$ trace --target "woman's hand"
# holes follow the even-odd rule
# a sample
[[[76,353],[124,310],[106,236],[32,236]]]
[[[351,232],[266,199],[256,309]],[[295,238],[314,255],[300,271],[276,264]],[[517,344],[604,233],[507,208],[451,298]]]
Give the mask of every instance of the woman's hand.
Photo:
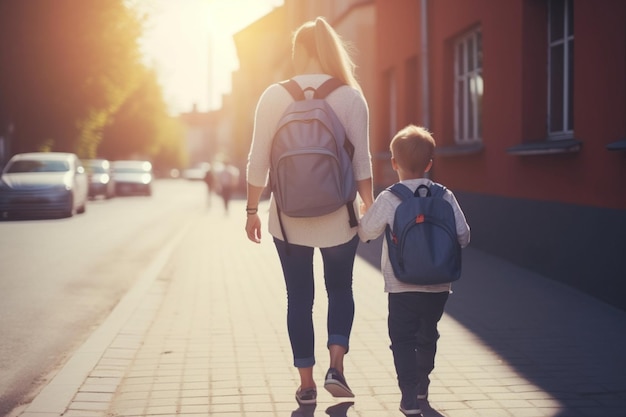
[[[265,187],[257,187],[247,182],[247,189],[246,212],[247,217],[245,229],[249,240],[256,243],[260,243],[261,239],[261,221],[258,215],[259,202],[262,193]]]
[[[361,201],[359,208],[361,215],[364,215],[372,204],[374,200],[373,193],[373,183],[372,178],[368,178],[363,180],[357,181],[357,188]]]
[[[245,229],[249,240],[256,243],[261,243],[261,221],[258,212],[254,214],[248,214],[247,217]]]
[[[361,217],[364,216],[367,211],[369,207],[362,201],[361,200],[359,207],[360,215]]]

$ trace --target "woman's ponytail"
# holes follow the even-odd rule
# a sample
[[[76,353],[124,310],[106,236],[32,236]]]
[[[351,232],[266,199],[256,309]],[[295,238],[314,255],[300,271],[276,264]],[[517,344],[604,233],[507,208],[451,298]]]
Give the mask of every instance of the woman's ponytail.
[[[316,54],[323,71],[328,74],[340,80],[358,90],[362,91],[360,86],[355,77],[355,65],[350,55],[347,44],[346,44],[327,21],[322,17],[318,17],[312,22],[307,22],[296,32],[294,41],[298,40],[308,51]],[[313,36],[309,36],[312,28]]]

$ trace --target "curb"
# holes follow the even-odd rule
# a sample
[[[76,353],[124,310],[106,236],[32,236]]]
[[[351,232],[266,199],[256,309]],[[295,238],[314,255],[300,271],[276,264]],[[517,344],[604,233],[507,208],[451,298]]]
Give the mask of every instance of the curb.
[[[37,394],[33,401],[20,410],[20,406],[9,415],[14,417],[45,416],[62,416],[66,411],[83,384],[121,330],[131,317],[170,259],[173,252],[186,234],[192,223],[191,218],[165,247],[159,251],[131,289],[125,294],[106,319],[89,337],[79,349],[72,353],[70,358],[43,389]]]

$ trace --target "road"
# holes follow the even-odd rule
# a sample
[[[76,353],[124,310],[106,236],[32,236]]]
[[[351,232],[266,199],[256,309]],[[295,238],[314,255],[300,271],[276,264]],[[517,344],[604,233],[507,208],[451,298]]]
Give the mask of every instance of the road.
[[[162,246],[192,219],[206,211],[207,205],[205,183],[180,180],[156,180],[152,197],[120,197],[109,200],[89,201],[86,213],[66,219],[11,221],[0,221],[0,358],[0,415],[4,415],[23,401],[28,401],[73,352],[108,315]]]

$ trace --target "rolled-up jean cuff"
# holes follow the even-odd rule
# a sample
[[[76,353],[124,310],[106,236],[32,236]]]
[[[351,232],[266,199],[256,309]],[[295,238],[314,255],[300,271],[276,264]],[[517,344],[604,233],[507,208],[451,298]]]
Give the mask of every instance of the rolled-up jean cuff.
[[[315,359],[314,357],[310,357],[308,358],[294,358],[294,366],[297,368],[306,368],[313,367],[315,364]]]
[[[342,346],[346,348],[346,353],[348,352],[349,348],[349,338],[345,336],[341,335],[336,335],[330,334],[328,340],[327,347],[330,347],[330,345],[338,345]]]

